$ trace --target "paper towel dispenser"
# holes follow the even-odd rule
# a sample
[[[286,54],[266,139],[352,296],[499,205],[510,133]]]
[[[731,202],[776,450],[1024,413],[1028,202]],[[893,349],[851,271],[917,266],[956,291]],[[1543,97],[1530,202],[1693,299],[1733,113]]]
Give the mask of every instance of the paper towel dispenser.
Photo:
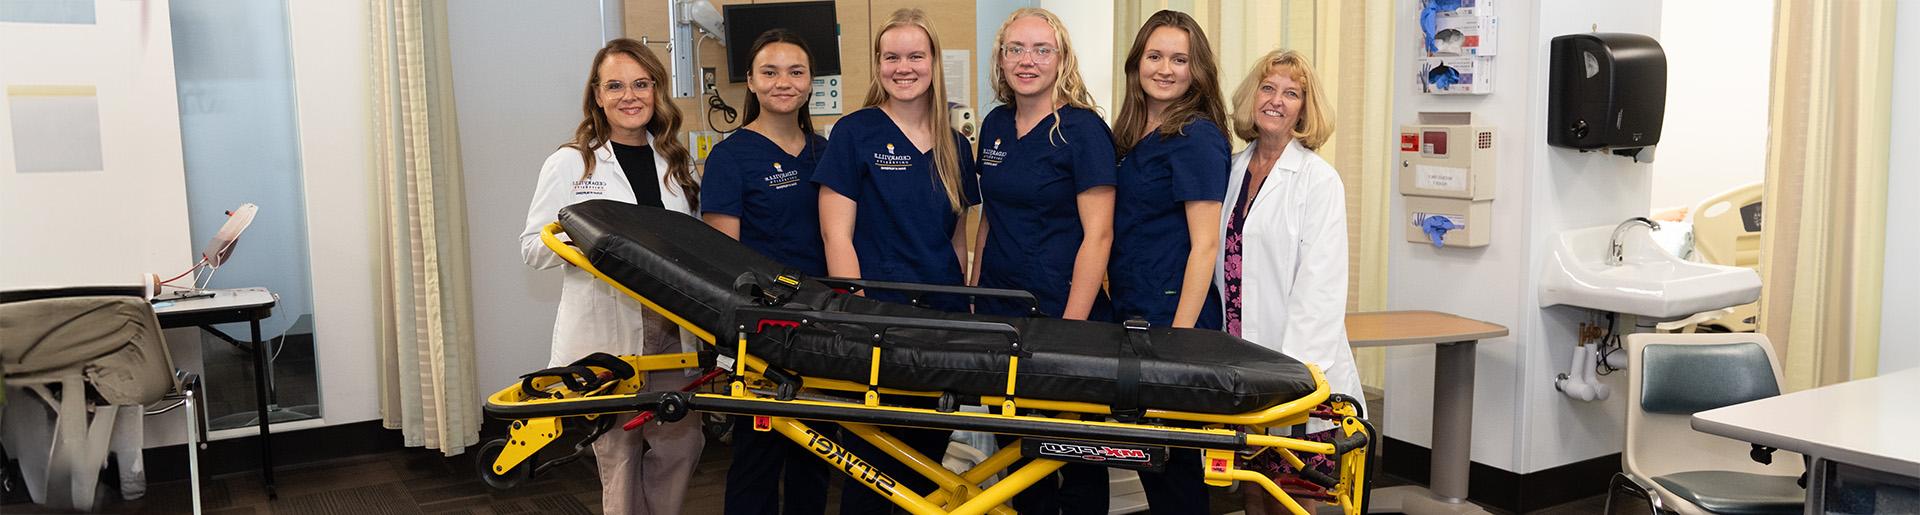
[[[1650,147],[1659,142],[1664,115],[1667,74],[1666,58],[1658,42],[1649,36],[1623,33],[1589,33],[1558,36],[1551,40],[1551,61],[1549,73],[1548,140],[1550,145],[1587,151],[1608,150],[1643,161],[1651,161]]]

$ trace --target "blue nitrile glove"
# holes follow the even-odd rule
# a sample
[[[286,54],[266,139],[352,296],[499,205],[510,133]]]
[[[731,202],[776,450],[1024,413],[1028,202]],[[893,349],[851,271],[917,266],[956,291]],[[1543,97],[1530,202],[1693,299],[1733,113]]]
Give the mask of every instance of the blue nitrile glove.
[[[1447,90],[1453,85],[1461,82],[1461,77],[1460,72],[1456,69],[1443,64],[1441,67],[1429,72],[1429,82],[1436,86],[1438,89]]]
[[[1448,217],[1437,215],[1431,215],[1422,220],[1421,227],[1423,231],[1430,239],[1434,247],[1439,248],[1444,247],[1444,237],[1445,233],[1458,228]]]
[[[1434,36],[1437,31],[1437,16],[1440,11],[1452,11],[1460,8],[1460,0],[1428,0],[1424,3],[1420,18],[1420,25],[1422,29],[1426,48],[1428,53],[1438,52],[1434,41]]]

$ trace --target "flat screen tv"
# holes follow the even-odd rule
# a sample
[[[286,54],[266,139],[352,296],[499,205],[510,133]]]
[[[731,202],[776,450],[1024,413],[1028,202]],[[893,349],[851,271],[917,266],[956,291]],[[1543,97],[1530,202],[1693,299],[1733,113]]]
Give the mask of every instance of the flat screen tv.
[[[816,76],[839,75],[841,69],[836,12],[833,1],[808,1],[802,2],[746,4],[730,4],[723,6],[726,40],[726,49],[730,83],[741,83],[747,80],[752,58],[750,54],[753,42],[765,31],[776,28],[786,29],[806,41],[812,61],[812,74]]]

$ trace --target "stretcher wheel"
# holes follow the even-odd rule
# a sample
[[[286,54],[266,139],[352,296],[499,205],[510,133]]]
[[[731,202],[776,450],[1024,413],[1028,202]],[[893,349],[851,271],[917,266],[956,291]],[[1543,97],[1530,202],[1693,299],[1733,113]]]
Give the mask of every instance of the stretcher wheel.
[[[493,464],[507,446],[507,439],[495,439],[484,445],[475,456],[476,466],[483,482],[495,489],[509,489],[526,480],[532,472],[531,459],[522,462],[503,473],[497,474],[493,471]]]

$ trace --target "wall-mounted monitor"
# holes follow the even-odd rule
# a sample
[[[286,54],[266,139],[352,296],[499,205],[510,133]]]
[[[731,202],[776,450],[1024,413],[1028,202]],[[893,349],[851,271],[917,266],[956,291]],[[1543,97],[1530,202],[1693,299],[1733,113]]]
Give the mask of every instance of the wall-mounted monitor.
[[[751,52],[754,41],[767,30],[781,28],[794,33],[806,42],[812,61],[812,76],[837,75],[841,73],[837,16],[833,1],[810,1],[806,2],[744,4],[730,4],[723,7],[726,38],[726,51],[730,82],[741,83],[747,80],[752,57]]]

